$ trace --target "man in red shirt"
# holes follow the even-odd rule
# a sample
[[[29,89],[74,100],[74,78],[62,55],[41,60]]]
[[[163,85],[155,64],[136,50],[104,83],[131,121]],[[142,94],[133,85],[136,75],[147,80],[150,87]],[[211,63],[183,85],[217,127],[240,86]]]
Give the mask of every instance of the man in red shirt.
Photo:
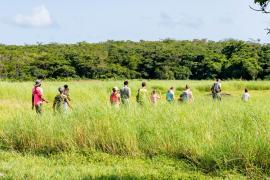
[[[32,90],[32,109],[36,108],[35,109],[37,114],[41,114],[42,112],[42,106],[43,102],[49,103],[47,102],[49,101],[46,101],[43,97],[43,91],[41,87],[41,80],[36,80],[35,84]]]

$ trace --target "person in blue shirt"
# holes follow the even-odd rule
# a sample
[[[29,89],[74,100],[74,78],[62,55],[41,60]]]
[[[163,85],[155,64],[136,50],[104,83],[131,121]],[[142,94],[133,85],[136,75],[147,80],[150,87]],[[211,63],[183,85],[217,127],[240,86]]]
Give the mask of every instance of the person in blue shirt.
[[[174,87],[172,87],[167,91],[166,96],[166,100],[169,102],[173,102],[174,100]]]

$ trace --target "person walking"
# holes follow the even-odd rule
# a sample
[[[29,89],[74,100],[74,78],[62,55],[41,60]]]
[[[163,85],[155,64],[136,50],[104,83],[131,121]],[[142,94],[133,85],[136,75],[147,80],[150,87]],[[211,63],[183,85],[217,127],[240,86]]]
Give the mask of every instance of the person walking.
[[[193,94],[189,86],[187,85],[186,84],[185,89],[180,96],[180,102],[184,102],[188,103],[193,102]]]
[[[136,98],[137,102],[141,105],[147,104],[146,103],[148,98],[147,99],[147,95],[146,82],[142,82],[142,87],[138,89],[138,90]]]
[[[64,87],[60,87],[58,88],[59,94],[55,96],[53,106],[53,110],[56,114],[56,112],[61,114],[64,113],[65,113],[64,104],[67,103],[68,107],[71,108],[72,108],[68,100],[66,95],[64,93],[65,89]]]
[[[212,96],[214,100],[218,100],[221,101],[221,80],[219,79],[218,78],[214,84],[213,84],[211,88]]]
[[[48,103],[48,101],[43,98],[43,88],[42,90],[41,85],[42,81],[38,79],[37,81],[36,79],[34,86],[32,90],[32,107],[33,111],[35,107],[35,109],[37,114],[41,115],[43,111],[42,107],[43,103],[44,102]]]
[[[152,104],[156,105],[158,100],[159,98],[160,100],[160,97],[155,89],[154,91],[153,89],[151,96],[151,100]]]
[[[65,85],[64,86],[64,90],[63,94],[66,96],[68,101],[70,102],[71,100],[69,93],[69,88],[67,84]],[[67,112],[68,110],[68,104],[65,100],[64,105],[64,111]]]
[[[174,92],[174,87],[172,87],[167,91],[166,96],[166,100],[170,103],[174,101],[174,95],[175,97]]]
[[[112,92],[110,96],[110,101],[113,106],[118,107],[120,106],[120,98],[121,100],[119,92],[118,87],[114,87],[112,90]]]
[[[245,88],[244,93],[242,96],[242,100],[245,102],[249,101],[250,95],[247,88]]]
[[[121,101],[123,105],[128,105],[129,103],[129,99],[131,96],[131,90],[128,86],[129,82],[127,80],[125,81],[124,82],[124,86],[120,91]]]

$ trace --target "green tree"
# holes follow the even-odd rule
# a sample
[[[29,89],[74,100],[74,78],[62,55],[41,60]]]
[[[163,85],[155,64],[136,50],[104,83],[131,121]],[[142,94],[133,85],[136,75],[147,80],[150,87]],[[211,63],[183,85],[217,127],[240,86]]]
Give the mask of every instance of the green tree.
[[[269,10],[268,12],[267,8],[270,2],[269,0],[254,0],[254,3],[259,5],[260,7],[260,9],[256,9],[252,8],[257,11],[261,11],[265,13],[269,13]]]

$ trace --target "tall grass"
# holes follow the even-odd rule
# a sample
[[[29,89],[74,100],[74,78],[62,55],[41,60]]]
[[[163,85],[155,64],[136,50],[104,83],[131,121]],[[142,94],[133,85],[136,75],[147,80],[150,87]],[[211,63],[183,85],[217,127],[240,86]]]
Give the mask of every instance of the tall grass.
[[[207,91],[211,85],[211,81],[194,81],[188,82],[194,91],[195,101],[191,104],[167,104],[164,97],[157,106],[148,105],[140,107],[135,101],[136,90],[140,86],[140,81],[131,81],[131,85],[133,98],[130,107],[123,107],[119,109],[110,106],[108,101],[111,87],[121,86],[123,82],[115,81],[87,81],[85,82],[69,82],[74,110],[65,115],[54,115],[51,109],[53,97],[57,94],[57,87],[64,84],[60,82],[44,82],[43,86],[45,95],[50,102],[45,108],[45,112],[41,117],[36,115],[31,109],[31,83],[16,83],[0,82],[0,145],[2,149],[38,154],[48,154],[71,151],[82,152],[94,152],[98,151],[125,156],[147,156],[164,155],[176,158],[184,158],[207,172],[219,169],[236,169],[244,173],[259,172],[269,174],[270,164],[270,116],[268,91],[254,91],[258,90],[268,90],[270,82],[248,82],[232,81],[223,83],[224,92],[229,92],[232,96],[223,98],[223,102],[213,102]],[[166,90],[171,86],[178,88],[184,87],[187,82],[179,81],[151,81],[147,83],[149,90],[153,88],[160,90],[160,94],[165,94]],[[252,89],[250,102],[244,104],[240,99],[242,91],[246,86]]]

